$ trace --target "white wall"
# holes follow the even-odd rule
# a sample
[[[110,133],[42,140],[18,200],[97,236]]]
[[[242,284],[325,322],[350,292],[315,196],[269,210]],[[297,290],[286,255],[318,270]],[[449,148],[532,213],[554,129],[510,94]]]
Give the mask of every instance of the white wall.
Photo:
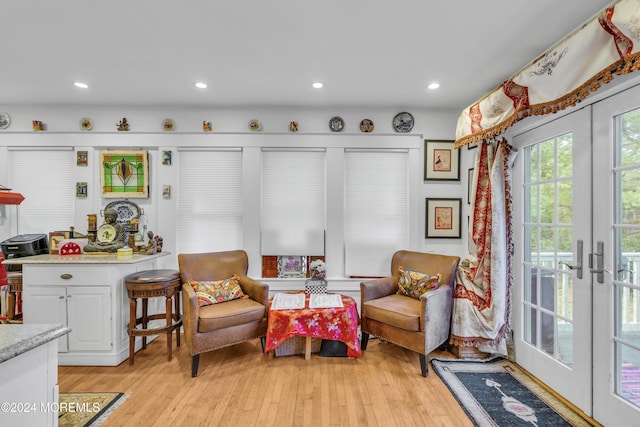
[[[201,109],[169,107],[31,107],[0,106],[0,110],[9,113],[12,123],[6,130],[0,130],[0,184],[7,185],[7,146],[73,146],[78,150],[89,150],[89,167],[75,167],[76,181],[87,181],[89,185],[89,197],[85,199],[75,198],[75,229],[84,234],[87,226],[86,214],[98,212],[113,199],[101,199],[99,191],[100,182],[94,148],[133,148],[143,147],[150,152],[150,199],[132,199],[144,209],[149,219],[149,229],[164,237],[165,250],[173,252],[172,257],[165,257],[163,267],[172,268],[176,266],[174,245],[175,237],[175,195],[168,199],[162,199],[162,185],[170,185],[176,190],[177,168],[161,165],[162,150],[173,150],[184,145],[217,145],[227,136],[233,139],[249,132],[247,123],[252,119],[261,120],[263,127],[262,132],[251,136],[273,140],[273,135],[288,134],[289,121],[299,122],[299,134],[323,134],[329,137],[346,134],[363,135],[359,130],[359,122],[366,117],[374,121],[375,129],[372,135],[394,134],[391,123],[395,114],[401,111],[410,111],[415,117],[415,126],[411,133],[431,140],[453,140],[459,111],[439,111],[396,108],[382,109],[354,108],[271,108]],[[467,217],[469,213],[467,202],[467,172],[477,151],[461,149],[460,182],[419,182],[417,194],[418,223],[410,233],[417,233],[415,250],[465,256],[467,252]],[[462,239],[425,239],[425,197],[458,197],[462,199]],[[345,130],[339,134],[328,132],[329,119],[337,114],[345,120]],[[93,122],[93,131],[81,132],[79,123],[82,117],[90,117]],[[16,230],[5,224],[0,226],[0,241],[16,234]],[[162,132],[162,120],[170,117],[175,123],[175,132]],[[130,124],[130,132],[116,132],[116,125],[125,116]],[[46,132],[32,132],[31,120],[40,120],[46,124]],[[202,120],[212,121],[213,133],[202,133]],[[419,159],[415,159],[423,169],[424,151],[421,143]],[[16,207],[6,207],[11,215]]]

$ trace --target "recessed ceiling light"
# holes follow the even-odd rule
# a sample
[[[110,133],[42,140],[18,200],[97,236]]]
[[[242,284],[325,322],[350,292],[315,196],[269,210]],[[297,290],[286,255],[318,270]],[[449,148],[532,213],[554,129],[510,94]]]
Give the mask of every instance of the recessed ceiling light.
[[[74,82],[74,85],[79,88],[86,89],[89,87],[88,84],[81,82]]]
[[[207,84],[203,82],[196,82],[195,85],[197,88],[203,89],[207,88]]]
[[[324,86],[323,83],[319,82],[316,82],[312,84],[312,87],[318,89],[322,88]]]
[[[428,85],[428,89],[433,90],[439,88],[440,84],[438,83],[432,83]]]

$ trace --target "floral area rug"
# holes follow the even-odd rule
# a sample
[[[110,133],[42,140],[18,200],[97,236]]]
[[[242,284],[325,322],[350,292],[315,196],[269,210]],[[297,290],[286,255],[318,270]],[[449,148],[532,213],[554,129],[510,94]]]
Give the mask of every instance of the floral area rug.
[[[59,400],[58,423],[59,427],[74,427],[97,426],[101,425],[111,413],[125,401],[128,396],[123,393],[111,392],[105,392],[103,393],[59,393]]]
[[[488,362],[432,359],[434,370],[445,383],[472,421],[477,426],[501,426],[505,427],[522,426],[550,426],[554,427],[569,426],[590,426],[591,424],[534,381],[524,372],[507,360],[499,358]]]

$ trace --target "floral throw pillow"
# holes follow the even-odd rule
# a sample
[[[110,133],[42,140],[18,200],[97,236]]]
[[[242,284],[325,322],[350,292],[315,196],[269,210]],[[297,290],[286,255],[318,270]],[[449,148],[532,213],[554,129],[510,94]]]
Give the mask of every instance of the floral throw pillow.
[[[405,269],[401,265],[399,268],[399,275],[398,282],[399,288],[397,294],[419,299],[421,295],[430,290],[436,289],[440,285],[441,274],[433,275],[421,272]]]
[[[191,285],[196,293],[198,304],[200,307],[229,301],[242,298],[247,298],[248,296],[244,294],[239,284],[239,280],[238,275],[234,275],[227,279],[216,281],[203,281],[189,280],[189,285]]]

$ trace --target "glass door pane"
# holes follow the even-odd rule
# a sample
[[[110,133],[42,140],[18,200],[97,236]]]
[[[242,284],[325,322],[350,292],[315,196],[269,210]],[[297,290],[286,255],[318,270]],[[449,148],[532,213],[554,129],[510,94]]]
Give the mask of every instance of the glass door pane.
[[[615,271],[613,283],[614,291],[614,363],[615,393],[632,404],[640,407],[640,284],[638,279],[640,262],[640,194],[638,186],[640,182],[640,109],[636,109],[618,116],[615,120],[616,136],[613,174],[614,180],[614,259]]]
[[[524,165],[525,237],[524,246],[525,266],[524,300],[525,326],[524,337],[528,343],[567,366],[573,365],[573,282],[570,267],[573,262],[573,169],[572,164],[573,134],[569,132],[526,147],[524,151]]]

